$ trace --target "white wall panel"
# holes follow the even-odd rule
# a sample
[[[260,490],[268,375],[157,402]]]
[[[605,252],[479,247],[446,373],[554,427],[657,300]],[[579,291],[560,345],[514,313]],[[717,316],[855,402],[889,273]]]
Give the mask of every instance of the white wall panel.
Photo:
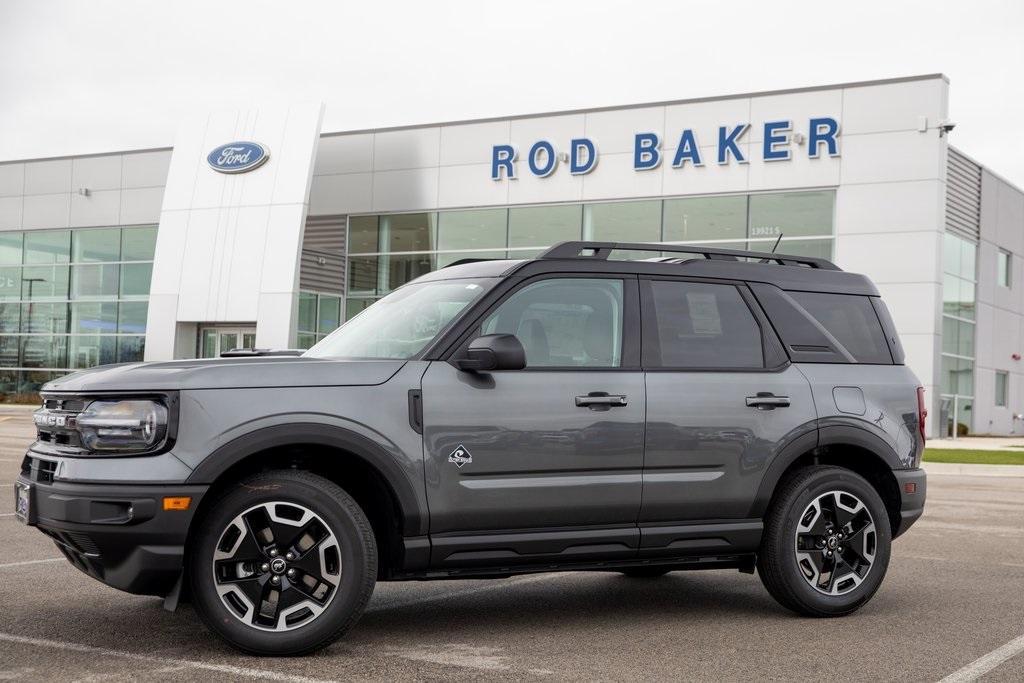
[[[109,190],[121,188],[122,172],[122,155],[116,155],[109,155],[77,158],[72,160],[72,174],[71,189],[76,192],[81,188],[86,188],[90,190]]]
[[[113,190],[101,190],[91,191],[88,197],[72,192],[70,200],[70,226],[75,227],[113,225],[119,225],[121,198],[121,192],[118,188]]]
[[[161,150],[152,152],[128,153],[123,156],[122,188],[134,188],[164,186],[168,175],[171,158],[171,150]]]
[[[509,203],[509,188],[511,183],[503,181],[495,181],[490,178],[490,164],[470,164],[468,165],[442,166],[440,169],[438,203],[439,208],[478,206],[501,206]]]
[[[19,230],[22,226],[22,219],[23,197],[19,195],[11,197],[0,197],[0,230]]]
[[[43,194],[66,193],[71,191],[71,167],[72,163],[70,159],[26,162],[25,167],[25,180],[24,187],[25,194]]]
[[[601,199],[608,197],[659,197],[663,191],[663,171],[659,168],[642,171],[633,170],[634,156],[632,151],[623,153],[601,155],[598,164],[601,173],[596,172],[582,176],[584,200]]]
[[[662,137],[663,146],[676,142],[681,131],[665,128],[665,106],[610,110],[585,114],[585,135],[595,143],[600,154],[630,153],[631,157],[634,149],[634,138],[636,133],[655,132]]]
[[[836,235],[853,234],[926,231],[942,231],[944,223],[944,205],[945,185],[937,179],[889,183],[870,183],[841,186],[837,194],[836,215]]]
[[[946,146],[937,142],[937,133],[933,131],[924,133],[913,131],[843,136],[842,151],[842,183],[870,183],[892,181],[943,179],[946,155]]]
[[[928,116],[928,126],[934,126],[947,115],[947,97],[948,83],[939,78],[919,81],[853,87],[843,90],[843,132],[848,135],[900,130],[913,131],[918,127],[918,116]]]
[[[437,205],[439,171],[437,166],[430,168],[378,172],[374,174],[372,207],[374,211],[433,210]]]
[[[120,216],[121,224],[128,225],[155,223],[160,222],[162,201],[164,193],[164,187],[151,187],[147,188],[126,189],[121,191],[121,205]]]
[[[683,168],[673,168],[671,154],[667,159],[663,158],[661,169],[663,177],[663,191],[665,195],[688,195],[745,192],[749,190],[749,164],[732,163],[723,165],[716,164],[716,147],[705,147],[700,150],[703,163],[702,167],[695,167],[687,162]],[[748,153],[749,145],[741,142],[738,146],[744,154]]]
[[[368,212],[372,210],[372,193],[373,173],[351,173],[350,174],[313,176],[311,183],[309,213],[317,216]]]
[[[373,169],[373,133],[330,136],[321,137],[314,165],[314,175],[353,173],[370,173]]]
[[[381,171],[436,167],[439,161],[440,129],[436,127],[377,132],[374,137],[374,170]]]
[[[24,193],[25,173],[25,163],[5,163],[0,165],[0,197],[20,196]]]
[[[445,126],[440,129],[440,166],[479,164],[486,164],[488,169],[488,178],[493,145],[510,143],[510,122],[505,121]]]
[[[65,228],[69,225],[70,193],[30,195],[24,197],[23,210],[23,228],[30,229]]]

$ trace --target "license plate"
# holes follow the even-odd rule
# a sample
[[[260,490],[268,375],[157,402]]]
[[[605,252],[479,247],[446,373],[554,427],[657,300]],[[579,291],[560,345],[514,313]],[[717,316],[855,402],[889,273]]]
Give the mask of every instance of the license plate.
[[[20,482],[15,482],[15,517],[21,522],[25,524],[30,524],[32,511],[31,506],[31,485]]]

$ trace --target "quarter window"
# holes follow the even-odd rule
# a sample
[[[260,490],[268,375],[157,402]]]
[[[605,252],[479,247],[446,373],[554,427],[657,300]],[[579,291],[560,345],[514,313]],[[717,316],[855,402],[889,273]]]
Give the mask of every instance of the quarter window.
[[[997,281],[1000,286],[1008,288],[1012,286],[1012,261],[1010,252],[999,250],[997,254]]]
[[[623,281],[614,279],[565,278],[545,280],[524,287],[500,305],[482,324],[482,334],[506,333],[516,335],[526,350],[527,367],[621,367],[623,316]]]
[[[676,368],[760,368],[764,365],[760,327],[735,286],[692,282],[650,281],[650,288],[656,325],[656,335],[661,355],[656,354],[652,364]]]
[[[881,325],[868,297],[863,296],[805,292],[790,292],[791,297],[841,344],[858,363],[879,364],[892,364],[892,358]]]

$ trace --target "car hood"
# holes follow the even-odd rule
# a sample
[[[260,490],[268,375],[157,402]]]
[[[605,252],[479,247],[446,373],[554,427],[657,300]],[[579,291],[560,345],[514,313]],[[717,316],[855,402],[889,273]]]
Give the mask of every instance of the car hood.
[[[337,360],[318,358],[270,356],[250,358],[225,358],[133,363],[103,366],[76,372],[47,383],[41,391],[82,392],[105,391],[147,391],[203,389],[293,387],[306,386],[361,386],[382,384],[392,377],[406,362],[399,360]]]

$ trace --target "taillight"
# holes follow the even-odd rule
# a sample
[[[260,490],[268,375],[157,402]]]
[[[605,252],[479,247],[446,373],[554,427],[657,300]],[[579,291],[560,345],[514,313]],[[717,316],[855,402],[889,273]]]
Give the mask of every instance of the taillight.
[[[917,387],[918,419],[919,433],[923,444],[926,439],[926,419],[928,412],[925,406],[925,399],[924,397],[925,391],[923,387]]]

